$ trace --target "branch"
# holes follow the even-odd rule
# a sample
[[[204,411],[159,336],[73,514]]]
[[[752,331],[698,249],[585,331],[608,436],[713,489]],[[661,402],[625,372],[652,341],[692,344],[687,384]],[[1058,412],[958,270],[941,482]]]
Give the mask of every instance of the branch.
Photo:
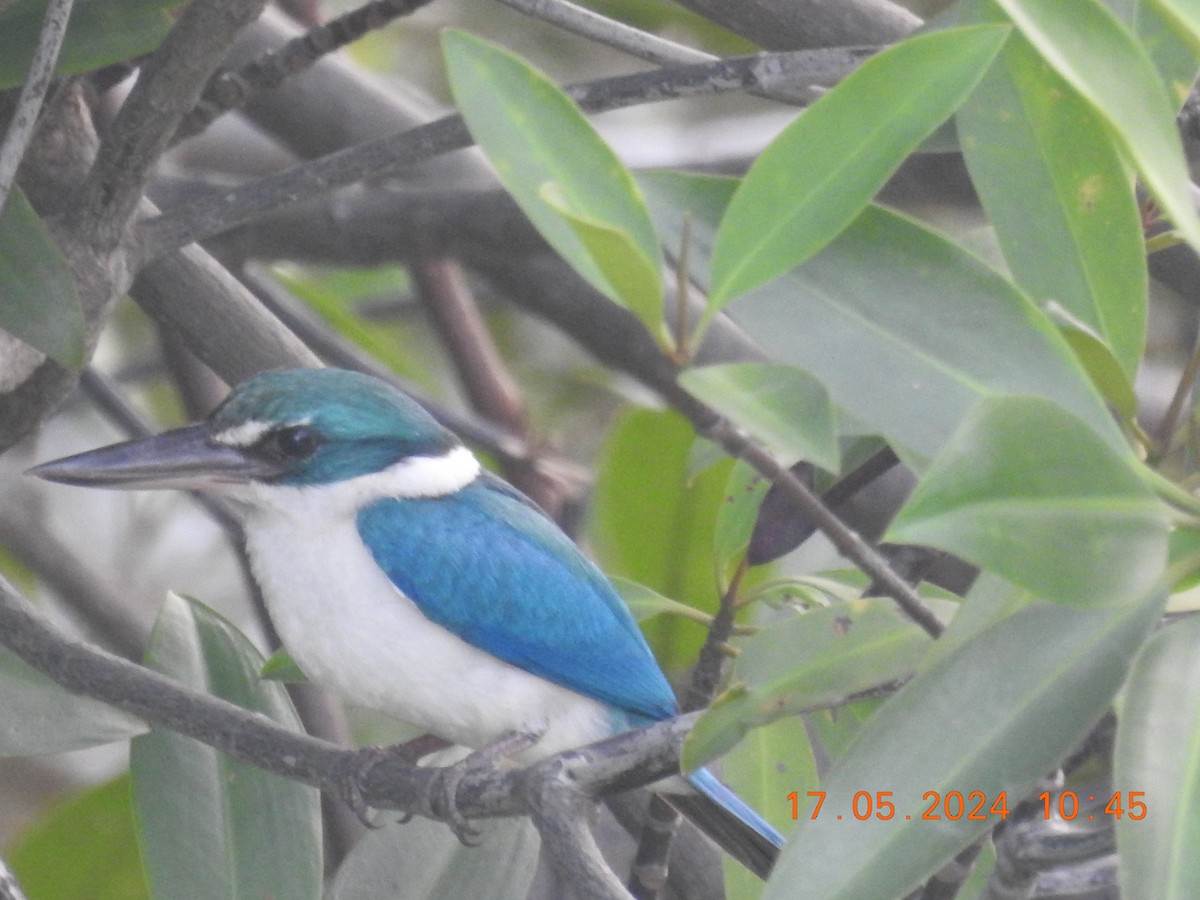
[[[85,322],[84,349],[90,355],[115,301],[122,296],[132,277],[122,254],[100,254],[64,224],[58,216],[64,211],[64,197],[71,197],[87,176],[97,142],[81,83],[68,80],[46,105],[21,166],[21,185],[34,208],[47,224],[67,262],[81,302]],[[73,390],[78,373],[32,351],[24,352],[10,347],[0,354],[0,368],[6,388],[0,395],[0,449],[7,448],[33,430]]]
[[[713,55],[663,38],[563,0],[497,0],[502,4],[533,18],[555,25],[568,32],[627,53],[637,58],[662,66],[707,62],[718,58]]]
[[[129,612],[127,596],[95,571],[69,546],[48,529],[44,517],[28,515],[29,504],[21,502],[24,488],[0,514],[0,543],[24,566],[47,584],[70,608],[86,628],[123,657],[139,658],[144,651],[148,630]]]
[[[804,515],[810,518],[831,541],[840,554],[870,576],[880,591],[893,599],[918,625],[935,639],[943,632],[944,626],[905,579],[899,575],[873,545],[851,529],[822,502],[821,498],[769,453],[703,404],[697,404],[694,409],[680,409],[691,420],[698,433],[717,443],[732,455],[746,462],[783,492]]]
[[[18,168],[32,137],[45,96],[53,77],[55,65],[73,5],[73,0],[49,0],[42,25],[29,69],[3,141],[0,145],[0,214],[2,214]]]
[[[432,0],[372,0],[363,6],[311,29],[278,49],[234,71],[215,75],[205,86],[200,100],[181,122],[172,140],[176,142],[203,130],[222,114],[243,107],[253,95],[276,88],[288,78],[308,69],[323,57],[360,38],[370,31],[382,28],[397,18],[408,15],[428,4]]]
[[[567,763],[556,759],[539,767],[539,777],[531,781],[527,795],[530,805],[530,814],[552,863],[564,884],[570,884],[576,896],[584,898],[611,898],[615,900],[629,900],[630,896],[612,870],[606,863],[588,823],[595,802],[573,785],[575,774]]]
[[[320,359],[284,326],[236,279],[200,247],[192,246],[171,255],[142,270],[130,289],[130,294],[149,316],[162,326],[183,336],[192,351],[231,385],[265,369],[320,366]],[[152,212],[158,211],[146,200],[143,208]]]
[[[901,39],[921,25],[921,19],[905,8],[888,0],[839,0],[835,4],[822,0],[741,0],[732,4],[726,0],[678,0],[680,5],[770,50],[790,50],[805,47],[837,46],[855,43],[888,44]]]
[[[472,140],[460,115],[450,115],[404,132],[351,147],[231,190],[197,198],[194,202],[138,224],[142,259],[147,260],[184,245],[216,235],[265,212],[365,179],[385,176],[399,169],[471,145]],[[843,77],[856,65],[874,52],[874,47],[755,56],[596,80],[566,89],[585,112],[595,113],[664,100],[758,89],[767,90],[803,83],[821,83]]]
[[[567,502],[578,497],[580,491],[572,488],[568,481],[539,465],[539,453],[531,443],[523,398],[495,343],[464,274],[457,262],[447,255],[421,255],[409,269],[425,310],[451,360],[472,409],[486,421],[496,424],[524,442],[528,455],[525,459],[504,461],[504,475],[554,520],[560,522]],[[587,481],[575,480],[577,487]]]
[[[82,236],[100,252],[112,250],[120,243],[142,197],[150,172],[166,149],[183,115],[195,105],[205,83],[221,62],[239,30],[259,15],[266,0],[198,0],[188,4],[157,50],[150,57],[102,143],[94,165],[80,193],[72,217]]]

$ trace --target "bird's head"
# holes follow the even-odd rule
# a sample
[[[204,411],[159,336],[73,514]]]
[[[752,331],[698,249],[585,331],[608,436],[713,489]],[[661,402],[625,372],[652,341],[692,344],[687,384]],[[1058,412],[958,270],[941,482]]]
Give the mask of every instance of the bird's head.
[[[220,491],[255,505],[274,488],[308,488],[354,483],[364,496],[439,496],[459,490],[479,474],[479,463],[467,448],[409,397],[376,378],[337,369],[298,369],[263,373],[239,385],[205,421],[147,438],[121,443],[39,465],[29,473],[65,484],[129,489],[174,488]]]

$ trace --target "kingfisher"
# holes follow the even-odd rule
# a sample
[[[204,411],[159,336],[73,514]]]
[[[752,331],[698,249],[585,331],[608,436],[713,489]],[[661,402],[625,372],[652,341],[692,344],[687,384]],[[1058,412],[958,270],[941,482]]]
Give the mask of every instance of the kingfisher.
[[[479,749],[513,733],[539,736],[516,760],[525,763],[677,715],[677,699],[627,607],[606,577],[533,502],[482,466],[471,450],[412,399],[378,378],[339,369],[295,369],[261,373],[238,386],[205,421],[138,440],[116,444],[36,466],[29,473],[64,484],[129,489],[169,488],[209,491],[227,496],[241,512],[250,566],[285,649],[311,680],[354,704],[391,714],[454,744]],[[669,801],[743,864],[765,879],[782,845],[782,836],[707,769],[655,786],[672,790]]]

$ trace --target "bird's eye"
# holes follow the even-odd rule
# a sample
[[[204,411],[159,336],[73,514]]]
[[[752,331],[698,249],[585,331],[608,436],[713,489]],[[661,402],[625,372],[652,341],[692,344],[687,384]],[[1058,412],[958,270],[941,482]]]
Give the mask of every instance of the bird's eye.
[[[307,458],[315,452],[320,444],[320,438],[315,430],[302,425],[273,430],[258,443],[258,448],[271,457],[282,460],[298,460]]]

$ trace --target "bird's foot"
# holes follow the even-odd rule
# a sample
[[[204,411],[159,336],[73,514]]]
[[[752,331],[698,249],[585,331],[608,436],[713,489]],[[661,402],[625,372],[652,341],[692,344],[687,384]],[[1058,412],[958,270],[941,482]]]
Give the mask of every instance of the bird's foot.
[[[348,752],[336,778],[338,787],[336,793],[350,808],[362,824],[368,828],[378,827],[374,811],[367,803],[364,797],[363,784],[370,771],[388,756],[388,748],[376,747],[367,747]]]
[[[512,757],[534,746],[544,733],[543,729],[536,731],[516,731],[506,732],[496,739],[471,753],[458,762],[438,770],[431,782],[425,799],[426,807],[432,815],[445,821],[464,846],[477,846],[480,833],[459,810],[456,799],[459,786],[467,774],[491,768],[501,761]]]
[[[373,769],[380,764],[392,760],[400,760],[414,766],[420,758],[453,745],[432,735],[425,735],[404,743],[380,747],[370,747],[360,748],[347,754],[342,770],[337,779],[339,784],[337,793],[367,828],[377,827],[374,811],[365,801],[363,785]],[[405,821],[411,818],[411,814],[405,817]]]

